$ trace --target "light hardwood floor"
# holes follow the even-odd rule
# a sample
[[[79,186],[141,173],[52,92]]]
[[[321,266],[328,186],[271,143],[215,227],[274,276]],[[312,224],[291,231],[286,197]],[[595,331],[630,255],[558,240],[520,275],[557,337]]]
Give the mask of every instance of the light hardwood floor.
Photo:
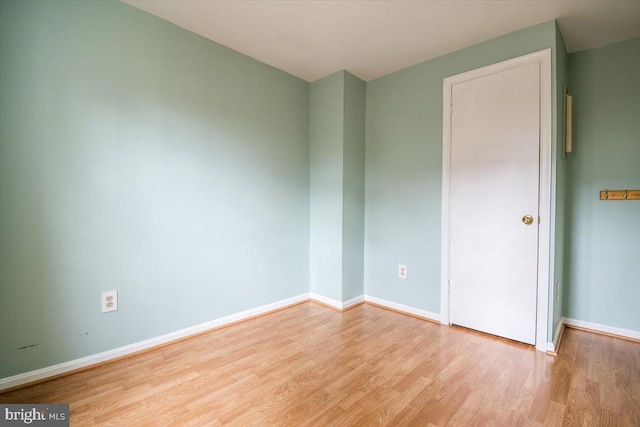
[[[558,357],[536,352],[532,347],[456,327],[445,327],[369,305],[361,305],[343,314],[310,302],[125,359],[40,384],[0,394],[1,403],[71,403],[71,425],[324,426],[363,426],[368,425],[413,426],[475,425],[483,426],[560,425],[640,426],[640,344],[567,328]]]

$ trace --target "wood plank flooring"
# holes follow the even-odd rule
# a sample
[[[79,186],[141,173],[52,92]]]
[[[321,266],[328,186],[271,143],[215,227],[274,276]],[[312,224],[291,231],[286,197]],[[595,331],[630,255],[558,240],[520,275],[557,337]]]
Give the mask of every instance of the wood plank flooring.
[[[558,357],[537,352],[529,346],[456,327],[446,327],[364,304],[342,314],[310,302],[115,362],[47,382],[0,394],[1,403],[70,403],[71,425],[308,426],[476,426],[584,426],[640,426],[640,344],[567,328]]]

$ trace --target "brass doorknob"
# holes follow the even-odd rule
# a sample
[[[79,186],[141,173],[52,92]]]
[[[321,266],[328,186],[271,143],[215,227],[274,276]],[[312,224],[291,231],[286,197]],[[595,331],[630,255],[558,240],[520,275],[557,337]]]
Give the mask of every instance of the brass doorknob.
[[[523,215],[522,222],[527,225],[528,225],[532,224],[534,219],[533,218],[531,215],[525,215],[524,217]]]

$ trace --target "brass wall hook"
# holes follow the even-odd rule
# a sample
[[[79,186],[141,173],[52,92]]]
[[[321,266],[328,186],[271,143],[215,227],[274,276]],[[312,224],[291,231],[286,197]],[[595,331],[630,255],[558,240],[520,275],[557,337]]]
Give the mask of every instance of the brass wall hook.
[[[629,201],[632,200],[640,200],[640,189],[636,190],[630,190],[626,189],[622,190],[610,190],[606,189],[600,191],[599,194],[600,200],[616,201],[617,200]]]

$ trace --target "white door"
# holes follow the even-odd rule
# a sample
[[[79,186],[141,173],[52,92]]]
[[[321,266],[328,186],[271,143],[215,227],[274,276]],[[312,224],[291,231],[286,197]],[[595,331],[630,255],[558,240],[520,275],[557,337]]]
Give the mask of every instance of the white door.
[[[540,153],[540,63],[530,63],[510,69],[452,85],[451,155],[450,174],[450,323],[535,345],[536,336],[538,229]]]

